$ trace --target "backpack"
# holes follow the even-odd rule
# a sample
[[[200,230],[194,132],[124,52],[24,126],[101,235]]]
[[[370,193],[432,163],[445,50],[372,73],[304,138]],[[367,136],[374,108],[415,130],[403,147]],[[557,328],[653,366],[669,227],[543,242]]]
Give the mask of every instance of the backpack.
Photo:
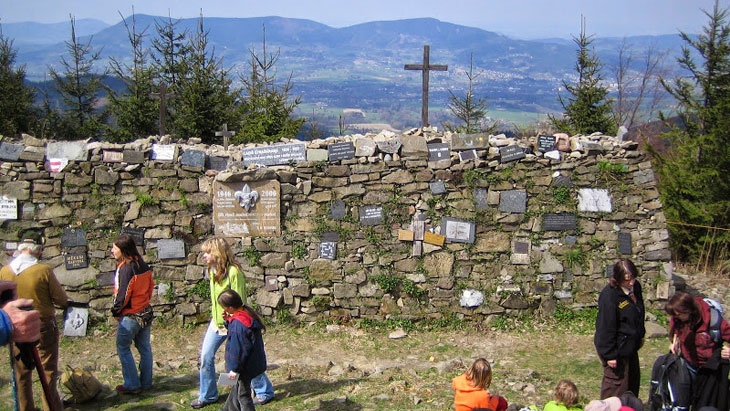
[[[708,297],[702,299],[709,305],[711,317],[708,329],[708,333],[711,337],[713,341],[717,344],[722,342],[720,327],[721,321],[723,317],[723,308],[721,304],[717,301]]]
[[[649,411],[684,411],[688,410],[691,403],[691,377],[684,360],[682,357],[671,352],[658,357],[652,368],[649,396]]]
[[[63,372],[61,379],[61,383],[69,392],[73,398],[73,402],[77,404],[88,402],[95,397],[102,390],[102,385],[98,379],[89,371],[79,368],[73,368],[67,365],[67,370]]]

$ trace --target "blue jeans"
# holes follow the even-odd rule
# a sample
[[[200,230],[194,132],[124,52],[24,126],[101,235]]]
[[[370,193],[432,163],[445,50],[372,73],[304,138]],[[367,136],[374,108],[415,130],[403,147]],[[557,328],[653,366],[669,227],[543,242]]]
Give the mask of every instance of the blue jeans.
[[[150,340],[151,332],[151,327],[141,328],[134,318],[127,316],[122,316],[121,320],[118,325],[116,342],[117,348],[117,353],[121,363],[123,378],[123,386],[129,390],[148,389],[152,387],[152,376],[153,358]],[[131,347],[133,341],[139,353],[139,372],[132,353]]]
[[[218,335],[218,328],[214,321],[211,321],[206,331],[201,348],[199,380],[200,391],[198,399],[202,402],[209,403],[217,401],[219,395],[217,385],[218,378],[215,368],[215,356],[216,352],[226,339],[226,335]],[[264,372],[251,381],[251,386],[254,391],[256,396],[267,400],[274,397],[274,389],[273,385]]]

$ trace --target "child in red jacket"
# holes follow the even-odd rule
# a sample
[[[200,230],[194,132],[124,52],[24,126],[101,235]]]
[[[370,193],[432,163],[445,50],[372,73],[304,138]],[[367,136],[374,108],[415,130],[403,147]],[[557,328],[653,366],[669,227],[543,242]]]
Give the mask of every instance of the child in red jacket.
[[[455,390],[454,407],[455,411],[471,411],[477,409],[488,409],[494,411],[505,411],[508,405],[505,399],[497,395],[493,395],[487,390],[491,384],[492,374],[491,367],[487,360],[481,358],[474,361],[474,362],[466,373],[456,377],[452,381],[452,386]]]

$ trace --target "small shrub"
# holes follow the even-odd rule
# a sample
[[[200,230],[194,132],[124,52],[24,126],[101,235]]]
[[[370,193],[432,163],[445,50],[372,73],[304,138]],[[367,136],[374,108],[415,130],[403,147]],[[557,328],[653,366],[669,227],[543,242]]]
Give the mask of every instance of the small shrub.
[[[250,267],[256,266],[260,261],[261,255],[254,246],[250,246],[243,250],[242,255],[247,260]]]
[[[196,296],[202,299],[206,300],[210,299],[210,285],[208,280],[202,279],[186,292],[187,297]]]
[[[401,282],[401,279],[395,276],[387,274],[380,274],[372,277],[372,279],[385,293],[389,293],[395,290]]]
[[[297,259],[302,259],[307,256],[307,246],[301,242],[296,242],[292,247],[292,256]]]

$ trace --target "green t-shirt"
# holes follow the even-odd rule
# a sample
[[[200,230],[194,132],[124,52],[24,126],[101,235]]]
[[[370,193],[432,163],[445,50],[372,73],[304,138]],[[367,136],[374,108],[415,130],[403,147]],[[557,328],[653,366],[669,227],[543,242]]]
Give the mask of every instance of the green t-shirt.
[[[245,305],[246,303],[246,287],[245,278],[242,272],[232,265],[228,267],[228,275],[219,283],[215,281],[215,270],[211,269],[209,272],[212,308],[212,318],[216,321],[216,325],[220,328],[224,328],[224,321],[222,316],[223,310],[219,303],[216,301],[221,292],[230,289],[237,292],[241,297]]]

